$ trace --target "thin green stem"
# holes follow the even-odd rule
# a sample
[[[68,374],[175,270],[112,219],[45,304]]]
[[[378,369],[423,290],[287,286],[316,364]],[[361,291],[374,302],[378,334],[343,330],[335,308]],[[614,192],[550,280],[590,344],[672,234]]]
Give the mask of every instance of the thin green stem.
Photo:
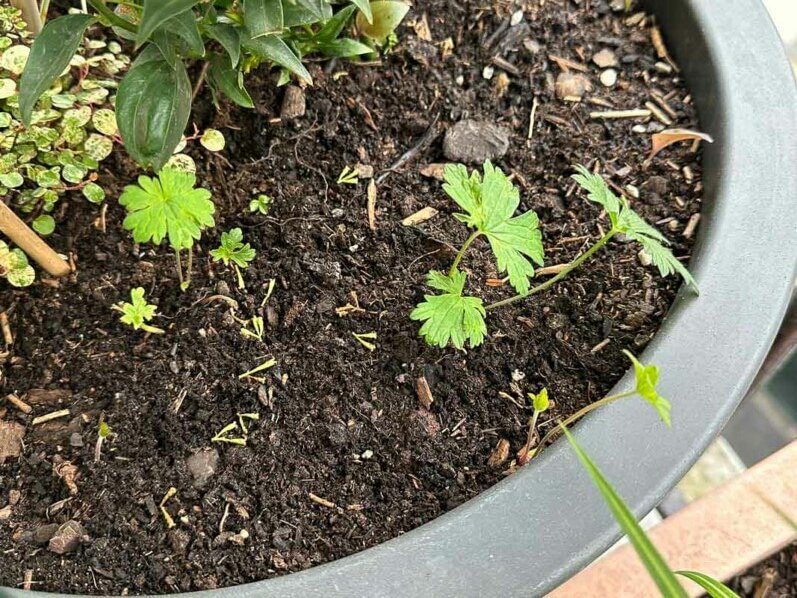
[[[175,249],[175,254],[176,266],[178,277],[181,287],[183,286],[184,282],[183,270],[182,267],[180,251],[179,249]]]
[[[481,235],[481,231],[474,231],[468,238],[463,245],[456,256],[452,265],[449,271],[449,277],[453,275],[457,270],[458,266],[462,259],[465,253],[471,244]]]
[[[50,0],[42,0],[40,7],[40,17],[43,25],[46,22],[50,3]]]
[[[188,250],[187,271],[186,282],[186,287],[189,286],[192,280],[193,256],[193,247],[189,247]]]
[[[517,295],[486,306],[485,309],[490,310],[509,305],[546,290],[565,278],[573,271],[589,259],[609,241],[619,231],[613,228],[608,232],[591,247],[586,251],[574,260],[563,270],[555,276],[547,281],[539,285],[534,287],[525,295]]]
[[[111,25],[119,27],[129,32],[137,33],[137,29],[133,24],[119,16],[107,6],[103,0],[87,0],[94,10],[111,23]]]
[[[538,444],[532,457],[538,453],[548,442],[554,438],[556,434],[560,433],[562,426],[566,427],[578,420],[588,413],[601,407],[610,404],[619,400],[633,396],[637,393],[633,390],[604,398],[583,408],[565,419],[547,433]]]

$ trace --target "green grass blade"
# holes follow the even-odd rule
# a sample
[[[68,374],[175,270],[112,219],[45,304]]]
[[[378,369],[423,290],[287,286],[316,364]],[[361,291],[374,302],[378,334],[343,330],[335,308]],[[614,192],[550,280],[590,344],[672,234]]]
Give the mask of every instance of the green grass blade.
[[[689,579],[704,589],[711,598],[739,598],[738,594],[721,582],[708,576],[698,572],[688,571],[677,571],[675,573]]]
[[[577,443],[566,427],[562,426],[563,431],[617,521],[627,536],[653,580],[665,598],[687,598],[687,594],[663,558],[650,541],[624,502],[605,478],[597,466]]]

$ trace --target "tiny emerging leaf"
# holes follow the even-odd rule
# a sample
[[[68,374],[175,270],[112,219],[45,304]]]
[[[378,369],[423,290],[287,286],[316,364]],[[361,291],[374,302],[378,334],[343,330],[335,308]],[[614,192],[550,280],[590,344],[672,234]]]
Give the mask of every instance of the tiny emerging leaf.
[[[543,388],[538,394],[529,393],[529,396],[532,402],[533,409],[537,412],[540,413],[547,411],[549,407],[550,403],[547,388]]]
[[[241,228],[235,228],[230,231],[222,233],[220,247],[209,252],[214,261],[220,261],[227,265],[231,262],[241,268],[247,268],[249,263],[255,258],[256,252],[248,243],[243,243],[243,234]]]
[[[156,310],[156,306],[149,304],[144,297],[145,293],[144,288],[138,287],[131,290],[131,302],[122,302],[113,307],[122,314],[120,321],[131,326],[136,330],[142,329],[148,332],[163,334],[163,330],[149,326],[147,323],[154,318]]]
[[[671,405],[669,401],[658,394],[656,387],[659,380],[659,370],[657,366],[653,365],[644,365],[638,361],[636,357],[627,350],[623,350],[624,354],[630,359],[634,366],[636,379],[636,392],[656,409],[659,416],[668,427],[671,425]]]
[[[445,348],[450,341],[456,348],[463,349],[467,340],[472,348],[482,344],[487,331],[484,319],[486,313],[481,299],[476,297],[462,296],[467,275],[462,272],[455,272],[450,277],[438,271],[431,271],[428,276],[427,285],[444,292],[439,295],[426,295],[425,300],[414,309],[410,316],[414,320],[424,322],[419,332],[430,345]]]

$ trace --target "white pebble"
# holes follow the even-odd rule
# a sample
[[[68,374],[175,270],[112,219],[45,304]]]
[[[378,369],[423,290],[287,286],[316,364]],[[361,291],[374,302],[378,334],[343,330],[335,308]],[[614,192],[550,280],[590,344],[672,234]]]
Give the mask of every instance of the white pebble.
[[[646,267],[652,265],[652,259],[650,255],[643,249],[638,252],[638,258],[641,264]]]
[[[493,67],[489,65],[484,67],[483,72],[483,78],[487,80],[491,80],[493,76],[495,71]]]
[[[364,460],[368,460],[372,458],[374,453],[373,452],[373,451],[369,449],[363,452],[360,457]]]
[[[516,10],[518,11],[514,12],[511,18],[510,25],[514,27],[515,26],[519,24],[523,20],[523,16],[524,16],[523,10]]]
[[[612,87],[617,83],[618,74],[616,70],[609,68],[611,69],[607,69],[601,73],[600,78],[601,83],[606,87]]]

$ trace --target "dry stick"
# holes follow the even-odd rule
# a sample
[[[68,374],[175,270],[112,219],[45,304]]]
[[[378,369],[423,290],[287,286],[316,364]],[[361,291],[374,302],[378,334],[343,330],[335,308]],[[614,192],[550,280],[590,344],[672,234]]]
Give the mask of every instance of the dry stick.
[[[67,276],[71,271],[69,264],[64,260],[16,215],[4,202],[0,201],[0,230],[30,257],[51,275],[57,277]]]
[[[22,12],[22,16],[26,24],[29,31],[35,35],[41,31],[42,27],[42,22],[38,6],[36,0],[11,0],[11,4],[17,8]]]

